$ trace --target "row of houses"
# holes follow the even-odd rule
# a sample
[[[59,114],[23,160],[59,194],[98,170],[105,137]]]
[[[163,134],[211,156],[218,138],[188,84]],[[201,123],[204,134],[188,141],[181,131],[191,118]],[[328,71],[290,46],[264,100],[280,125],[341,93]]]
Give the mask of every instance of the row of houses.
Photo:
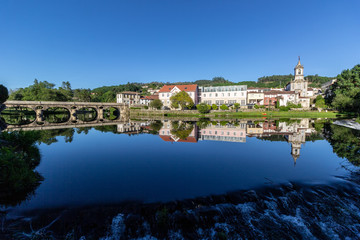
[[[236,102],[243,108],[254,105],[275,106],[278,102],[280,106],[287,106],[289,102],[295,104],[300,104],[304,108],[309,108],[311,103],[311,99],[315,97],[319,92],[320,89],[312,88],[308,88],[308,81],[304,78],[303,67],[300,62],[300,57],[298,63],[294,69],[294,79],[284,88],[278,88],[274,89],[268,88],[248,88],[247,85],[220,86],[200,87],[196,84],[184,85],[165,85],[152,95],[141,97],[139,93],[133,92],[124,92],[117,95],[117,102],[131,105],[135,105],[139,104],[144,105],[149,105],[150,102],[155,99],[159,99],[162,101],[164,108],[171,108],[171,97],[179,92],[184,91],[191,97],[195,105],[202,103],[209,104],[233,106]]]

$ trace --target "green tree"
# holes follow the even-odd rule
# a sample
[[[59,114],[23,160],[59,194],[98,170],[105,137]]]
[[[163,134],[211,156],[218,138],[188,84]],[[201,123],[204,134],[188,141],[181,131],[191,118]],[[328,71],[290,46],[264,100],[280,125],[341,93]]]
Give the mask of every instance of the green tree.
[[[316,97],[315,101],[315,105],[317,108],[321,108],[323,109],[327,107],[325,103],[325,99],[320,95]]]
[[[162,101],[158,99],[154,99],[154,100],[150,102],[149,106],[152,108],[159,109],[161,109],[163,105]]]
[[[332,85],[331,90],[332,94],[329,95],[326,100],[329,103],[338,110],[343,111],[351,111],[360,112],[358,100],[360,95],[360,64],[355,66],[350,70],[346,70],[342,71],[342,73],[337,76],[337,81]]]
[[[91,93],[90,89],[75,89],[74,92],[74,97],[77,101],[84,102],[90,102],[91,100]]]
[[[201,103],[196,106],[196,107],[199,112],[203,114],[209,113],[211,109],[211,106],[204,103]]]
[[[239,103],[235,103],[234,106],[235,109],[239,109],[240,108],[240,104]]]
[[[0,84],[0,104],[4,103],[8,98],[9,97],[8,90],[6,87]]]
[[[174,108],[181,108],[181,110],[184,110],[185,107],[189,109],[191,109],[194,105],[194,103],[192,99],[189,95],[189,94],[184,91],[182,91],[178,93],[172,96],[171,95],[170,101],[171,99],[171,106]]]
[[[215,104],[212,104],[212,108],[213,110],[217,110],[218,108],[219,107]]]
[[[224,104],[223,103],[220,107],[221,110],[229,110],[228,106],[227,106]]]

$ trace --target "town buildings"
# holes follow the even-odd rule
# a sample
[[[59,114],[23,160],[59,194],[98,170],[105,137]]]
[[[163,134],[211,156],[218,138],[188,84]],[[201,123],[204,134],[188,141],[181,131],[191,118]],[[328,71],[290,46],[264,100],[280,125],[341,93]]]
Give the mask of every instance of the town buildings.
[[[242,106],[246,106],[247,102],[246,100],[247,98],[247,86],[245,85],[236,85],[232,86],[228,86],[208,87],[199,87],[200,93],[201,102],[204,103],[211,105],[213,104],[220,105],[224,104],[230,106],[236,103],[238,103]]]
[[[140,104],[140,93],[137,92],[125,91],[126,92],[118,93],[116,97],[117,101],[117,103],[124,103],[129,105],[133,105]]]
[[[159,95],[151,95],[149,96],[141,96],[140,98],[140,102],[138,102],[142,105],[144,105],[149,106],[149,105],[153,100],[158,99],[159,99]]]
[[[170,98],[179,92],[184,91],[189,94],[195,105],[198,104],[199,100],[198,93],[199,93],[197,84],[193,84],[191,85],[164,85],[159,91],[159,98],[162,102],[164,107],[171,108],[171,102]]]
[[[308,80],[304,78],[304,67],[301,63],[299,58],[298,62],[294,69],[294,78],[287,84],[285,88],[249,88],[245,85],[199,87],[195,84],[185,85],[165,85],[158,90],[151,89],[154,94],[158,94],[158,97],[154,95],[147,97],[140,97],[139,93],[129,92],[124,92],[117,95],[117,102],[120,103],[148,105],[153,100],[158,98],[162,101],[164,109],[165,108],[171,109],[171,97],[179,92],[184,91],[189,94],[195,105],[199,103],[204,103],[210,105],[214,104],[218,106],[224,105],[231,106],[237,103],[244,108],[248,107],[251,108],[255,105],[272,107],[279,106],[287,106],[291,103],[306,109],[310,108],[311,99],[316,97],[319,93],[319,89],[308,87]]]

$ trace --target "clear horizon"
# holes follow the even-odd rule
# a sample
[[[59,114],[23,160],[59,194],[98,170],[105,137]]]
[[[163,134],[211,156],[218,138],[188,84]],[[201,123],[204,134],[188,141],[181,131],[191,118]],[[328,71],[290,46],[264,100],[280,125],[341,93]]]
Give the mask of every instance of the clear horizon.
[[[128,1],[24,1],[3,0],[0,4],[0,30],[2,34],[0,41],[0,83],[11,89],[30,86],[36,77],[39,81],[47,81],[60,86],[62,81],[69,81],[73,88],[91,88],[135,82],[188,82],[220,76],[233,82],[254,81],[263,76],[292,74],[299,55],[304,66],[305,75],[316,75],[334,77],[345,69],[349,69],[360,63],[360,18],[358,14],[360,7],[360,1],[326,1],[326,4],[316,1],[243,1],[165,1],[161,0],[151,1],[140,0]]]

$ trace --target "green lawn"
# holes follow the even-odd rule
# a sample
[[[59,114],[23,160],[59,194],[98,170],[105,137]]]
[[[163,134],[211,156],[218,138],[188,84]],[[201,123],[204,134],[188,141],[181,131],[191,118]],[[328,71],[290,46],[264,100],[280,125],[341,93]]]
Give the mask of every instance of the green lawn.
[[[225,112],[227,111],[221,112],[211,112],[207,114],[201,114],[196,111],[191,112],[187,111],[182,113],[181,111],[174,113],[175,112],[168,113],[164,112],[164,114],[160,112],[151,112],[139,113],[139,115],[157,116],[176,117],[182,116],[185,117],[195,117],[199,118],[203,117],[210,118],[225,118],[223,117],[231,118],[238,117],[236,118],[259,117],[283,117],[304,118],[332,118],[352,116],[354,115],[351,113],[342,113],[330,111],[326,112],[308,111],[283,111],[285,112],[279,111],[270,111],[260,112],[256,111],[252,112]],[[137,112],[134,113],[137,114]]]

